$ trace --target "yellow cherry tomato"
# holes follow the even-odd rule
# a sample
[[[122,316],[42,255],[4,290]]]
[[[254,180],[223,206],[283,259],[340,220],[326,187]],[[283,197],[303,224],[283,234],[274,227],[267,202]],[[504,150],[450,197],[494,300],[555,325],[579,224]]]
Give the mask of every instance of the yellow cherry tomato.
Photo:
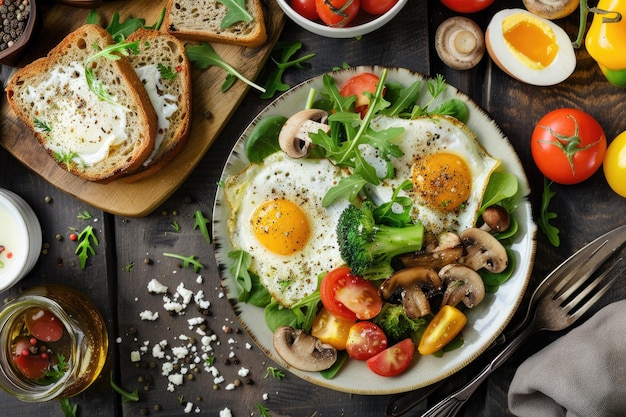
[[[329,344],[339,350],[345,350],[347,341],[351,327],[355,324],[356,320],[347,320],[334,315],[324,308],[322,308],[318,313],[312,325],[311,334],[319,339],[323,343]]]
[[[626,198],[626,130],[620,134],[609,144],[603,162],[603,168],[606,179],[610,187],[619,195]]]
[[[456,337],[467,323],[467,317],[459,310],[454,306],[444,305],[435,316],[429,324],[420,341],[418,348],[419,353],[423,355],[431,354],[436,352],[442,348]]]

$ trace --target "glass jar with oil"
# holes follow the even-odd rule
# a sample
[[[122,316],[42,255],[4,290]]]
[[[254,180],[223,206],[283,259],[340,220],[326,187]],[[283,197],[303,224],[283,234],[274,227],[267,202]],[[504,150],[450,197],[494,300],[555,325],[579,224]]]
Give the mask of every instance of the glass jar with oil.
[[[0,313],[0,387],[10,394],[23,401],[38,402],[74,396],[85,390],[99,375],[106,361],[108,349],[108,335],[105,322],[92,301],[72,288],[58,285],[46,285],[32,288],[26,291],[5,306]]]

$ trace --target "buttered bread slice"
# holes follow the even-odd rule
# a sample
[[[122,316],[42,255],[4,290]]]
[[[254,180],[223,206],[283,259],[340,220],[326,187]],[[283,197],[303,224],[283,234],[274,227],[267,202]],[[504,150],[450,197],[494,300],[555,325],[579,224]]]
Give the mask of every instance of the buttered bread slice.
[[[114,60],[110,54],[120,54],[111,46],[114,42],[110,34],[100,26],[87,24],[71,33],[45,57],[39,59],[17,71],[11,79],[6,89],[9,104],[18,116],[34,133],[38,141],[63,168],[86,180],[93,181],[108,181],[139,169],[153,151],[157,126],[157,118],[147,93],[130,62],[124,57]]]
[[[185,49],[184,44],[175,37],[164,32],[141,28],[136,31],[127,38],[128,42],[138,41],[138,51],[128,57],[148,93],[157,117],[158,124],[154,150],[139,170],[127,180],[136,180],[147,177],[158,171],[179,153],[184,146],[189,132],[191,116],[191,72]]]

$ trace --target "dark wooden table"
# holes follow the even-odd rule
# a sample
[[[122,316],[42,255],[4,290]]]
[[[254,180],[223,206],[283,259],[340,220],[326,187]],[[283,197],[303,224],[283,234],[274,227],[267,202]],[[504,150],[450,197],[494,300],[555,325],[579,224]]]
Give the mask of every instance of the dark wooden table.
[[[51,187],[46,180],[27,170],[5,150],[0,148],[0,186],[17,192],[33,207],[41,222],[44,235],[44,250],[33,272],[18,285],[2,294],[4,300],[16,295],[20,290],[37,284],[62,283],[76,288],[94,300],[106,319],[110,336],[109,361],[100,378],[84,393],[72,399],[80,416],[184,415],[187,402],[193,403],[191,413],[218,417],[219,411],[229,407],[234,417],[260,415],[255,404],[266,406],[274,416],[382,416],[390,397],[351,395],[316,387],[288,373],[282,381],[265,375],[268,367],[275,366],[240,328],[227,299],[223,297],[212,248],[194,228],[193,212],[199,210],[210,219],[220,173],[233,144],[254,116],[269,103],[252,90],[195,171],[165,203],[146,218],[125,218],[105,213]],[[429,75],[444,74],[448,82],[471,96],[493,116],[511,140],[525,167],[533,190],[530,196],[535,214],[540,206],[543,178],[532,161],[528,140],[535,124],[542,115],[555,108],[570,106],[588,111],[601,123],[609,140],[626,129],[626,91],[610,86],[583,48],[577,51],[578,69],[568,80],[554,87],[532,87],[509,78],[486,58],[472,71],[453,71],[443,65],[434,52],[432,38],[439,22],[453,14],[435,1],[412,1],[386,28],[357,39],[326,39],[307,32],[287,21],[280,40],[303,42],[303,53],[316,53],[305,70],[289,70],[284,78],[291,86],[343,64],[401,66]],[[538,248],[530,289],[551,269],[592,238],[626,222],[626,202],[608,187],[601,170],[589,180],[576,186],[551,186],[556,193],[550,208],[559,215],[552,223],[561,230],[561,247],[552,247],[542,233],[538,233]],[[171,392],[166,377],[161,374],[161,361],[152,360],[149,351],[138,364],[131,361],[131,352],[167,340],[170,347],[181,345],[180,334],[200,339],[190,328],[187,319],[204,316],[209,331],[217,336],[212,345],[216,367],[225,382],[215,383],[213,375],[204,371],[193,373]],[[510,381],[521,361],[561,334],[537,334],[481,387],[460,415],[508,416],[506,395]],[[207,311],[199,311],[193,303],[184,310],[185,314],[167,315],[161,297],[149,294],[146,285],[154,277],[174,291],[180,283],[195,291],[202,289],[211,304]],[[30,415],[62,416],[58,403],[38,404],[22,403],[0,392],[0,414],[6,417]],[[81,270],[74,252],[75,244],[68,237],[74,227],[79,230],[92,223],[100,241],[85,270]],[[431,403],[467,379],[482,361],[478,360],[455,376],[428,399]],[[181,268],[176,260],[162,256],[164,252],[197,255],[205,267],[196,274],[191,268]],[[140,402],[122,404],[121,398],[111,391],[109,374],[128,391],[139,389]],[[492,14],[503,7],[522,7],[521,1],[499,1],[483,12],[471,16],[484,27]],[[626,280],[620,280],[595,309],[626,296]],[[577,24],[577,15],[558,22],[574,37]],[[140,321],[142,310],[159,311],[159,321]],[[78,214],[86,210],[94,217],[90,220],[80,220]],[[248,376],[238,375],[242,368],[249,370]],[[181,226],[178,232],[171,227],[175,221]],[[266,69],[259,78],[264,81],[268,74]],[[414,412],[426,409],[422,403]],[[231,382],[235,389],[225,389]]]

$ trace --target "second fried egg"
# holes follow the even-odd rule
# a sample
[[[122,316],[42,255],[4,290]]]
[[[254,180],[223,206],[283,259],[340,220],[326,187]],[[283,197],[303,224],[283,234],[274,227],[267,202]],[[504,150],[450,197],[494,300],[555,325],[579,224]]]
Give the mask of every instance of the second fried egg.
[[[322,201],[327,191],[336,184],[343,175],[343,171],[324,159],[291,159],[281,151],[269,156],[260,164],[250,164],[241,172],[226,179],[224,191],[231,208],[231,216],[228,222],[229,233],[234,247],[248,252],[252,259],[250,270],[259,276],[261,283],[280,304],[289,307],[316,290],[319,275],[327,272],[343,264],[336,238],[336,224],[341,213],[347,206],[348,202],[337,202],[328,207],[322,207]]]

